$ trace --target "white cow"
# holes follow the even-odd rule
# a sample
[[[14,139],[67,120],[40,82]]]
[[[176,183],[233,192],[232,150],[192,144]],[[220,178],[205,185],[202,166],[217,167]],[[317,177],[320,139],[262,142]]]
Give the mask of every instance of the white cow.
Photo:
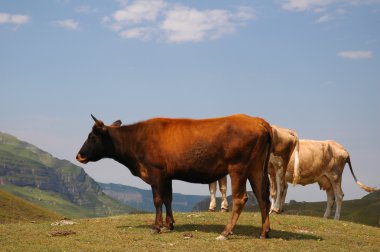
[[[330,216],[334,200],[336,204],[335,219],[339,221],[343,198],[344,196],[341,185],[342,179],[342,174],[346,163],[348,164],[355,181],[359,187],[368,192],[376,191],[376,189],[365,185],[358,181],[353,171],[349,153],[339,144],[334,141],[326,141],[300,140],[299,145],[299,156],[300,172],[299,177],[294,181],[293,178],[295,159],[295,154],[291,157],[286,174],[286,178],[287,182],[297,182],[297,184],[306,185],[314,183],[318,183],[321,189],[326,190],[327,196],[327,207],[323,217],[326,218]],[[286,188],[283,197],[281,197],[281,210],[285,204]]]
[[[215,211],[217,206],[216,203],[216,197],[217,183],[219,183],[219,189],[221,193],[221,199],[222,197],[221,206],[221,211],[224,212],[228,212],[228,203],[226,194],[227,188],[227,176],[222,177],[224,178],[219,179],[219,180],[209,184],[210,198],[210,203],[208,211],[214,212]]]
[[[285,190],[287,189],[287,184],[285,176],[290,159],[293,153],[294,154],[295,160],[295,180],[297,180],[299,166],[298,157],[299,141],[297,133],[295,131],[277,126],[271,124],[272,130],[272,150],[270,155],[268,172],[270,181],[270,188],[271,192],[270,194],[272,206],[270,212],[281,213],[282,211],[281,204],[281,198],[284,197]]]

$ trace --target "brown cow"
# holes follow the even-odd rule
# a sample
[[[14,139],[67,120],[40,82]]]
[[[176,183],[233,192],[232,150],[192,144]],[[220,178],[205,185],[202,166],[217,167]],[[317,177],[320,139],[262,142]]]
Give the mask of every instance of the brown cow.
[[[110,126],[106,126],[103,122],[93,117],[95,123],[87,139],[78,153],[76,159],[81,162],[97,161],[103,158],[111,158],[128,167],[132,174],[139,177],[147,183],[151,185],[156,213],[154,232],[160,232],[163,225],[162,212],[162,204],[166,206],[166,216],[165,227],[172,231],[174,220],[172,214],[172,179],[181,180],[194,183],[209,183],[217,180],[229,174],[231,179],[231,188],[233,200],[233,206],[231,216],[223,232],[217,239],[226,239],[232,231],[247,200],[246,183],[248,178],[259,204],[262,218],[261,238],[266,238],[270,229],[269,218],[269,209],[270,205],[269,196],[268,162],[271,145],[271,127],[265,120],[244,115],[234,115],[226,117],[200,120],[157,118],[126,126],[121,126],[121,121],[117,121]]]
[[[280,199],[284,197],[284,193],[286,189],[287,183],[285,177],[286,172],[288,164],[294,151],[294,158],[295,160],[294,165],[295,175],[295,181],[299,175],[299,159],[298,157],[299,141],[297,133],[295,131],[277,126],[272,125],[272,150],[270,156],[269,163],[269,167],[270,191],[271,199],[272,203],[270,212],[281,213],[283,210],[280,203]]]
[[[372,192],[376,188],[369,187],[359,182],[354,174],[351,163],[349,153],[339,144],[334,141],[324,141],[304,140],[300,140],[299,152],[300,172],[300,176],[297,184],[305,185],[314,183],[318,183],[321,189],[326,190],[327,196],[327,207],[323,218],[327,218],[330,216],[334,200],[336,204],[335,219],[339,221],[343,197],[344,195],[341,186],[342,174],[346,163],[348,164],[353,177],[359,187],[368,192]],[[291,157],[286,174],[286,180],[291,183],[293,179],[294,163],[294,156]],[[281,204],[283,207],[285,201],[286,192],[281,200]]]
[[[210,203],[208,211],[213,212],[216,210],[216,196],[217,184],[219,184],[219,189],[221,193],[221,211],[224,212],[228,212],[228,207],[227,194],[226,196],[227,190],[227,176],[224,176],[224,177],[220,179],[209,184],[210,199]]]

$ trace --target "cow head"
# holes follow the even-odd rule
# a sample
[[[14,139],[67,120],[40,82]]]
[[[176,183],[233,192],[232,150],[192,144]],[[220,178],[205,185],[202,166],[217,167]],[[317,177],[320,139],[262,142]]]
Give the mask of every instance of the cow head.
[[[92,128],[92,130],[89,134],[87,139],[79,151],[76,157],[78,161],[85,164],[91,161],[97,161],[107,156],[108,151],[112,148],[112,143],[109,134],[108,129],[109,131],[109,126],[104,125],[103,121],[96,119],[91,113],[91,116],[95,122]],[[119,120],[115,122],[110,126],[118,127],[121,125],[121,121]]]

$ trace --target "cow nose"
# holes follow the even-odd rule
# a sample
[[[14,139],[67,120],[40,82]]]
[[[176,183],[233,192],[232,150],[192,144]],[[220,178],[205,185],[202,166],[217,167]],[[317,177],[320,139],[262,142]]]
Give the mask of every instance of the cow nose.
[[[77,161],[81,162],[82,163],[87,163],[88,162],[86,158],[81,156],[81,155],[79,152],[76,157]]]

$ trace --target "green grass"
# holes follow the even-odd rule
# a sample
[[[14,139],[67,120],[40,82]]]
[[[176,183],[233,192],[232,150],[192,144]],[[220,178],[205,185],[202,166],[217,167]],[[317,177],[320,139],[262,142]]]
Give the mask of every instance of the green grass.
[[[0,223],[26,222],[40,222],[50,220],[55,220],[61,218],[61,216],[55,213],[49,211],[36,205],[30,203],[7,192],[0,189]]]
[[[234,230],[234,234],[226,241],[216,241],[215,239],[223,229],[231,213],[221,213],[196,212],[192,213],[174,213],[176,222],[174,231],[157,234],[151,234],[150,227],[154,219],[154,214],[135,214],[93,219],[76,219],[77,224],[70,226],[52,227],[49,222],[42,223],[6,224],[0,225],[0,239],[1,249],[7,251],[141,251],[274,251],[380,251],[380,229],[373,227],[342,221],[325,220],[321,218],[302,216],[278,215],[271,216],[271,239],[263,240],[258,239],[260,228],[260,214],[253,212],[243,212]],[[50,237],[49,232],[57,230],[75,231],[72,235],[56,237]],[[190,233],[194,236],[186,240],[183,235]]]

